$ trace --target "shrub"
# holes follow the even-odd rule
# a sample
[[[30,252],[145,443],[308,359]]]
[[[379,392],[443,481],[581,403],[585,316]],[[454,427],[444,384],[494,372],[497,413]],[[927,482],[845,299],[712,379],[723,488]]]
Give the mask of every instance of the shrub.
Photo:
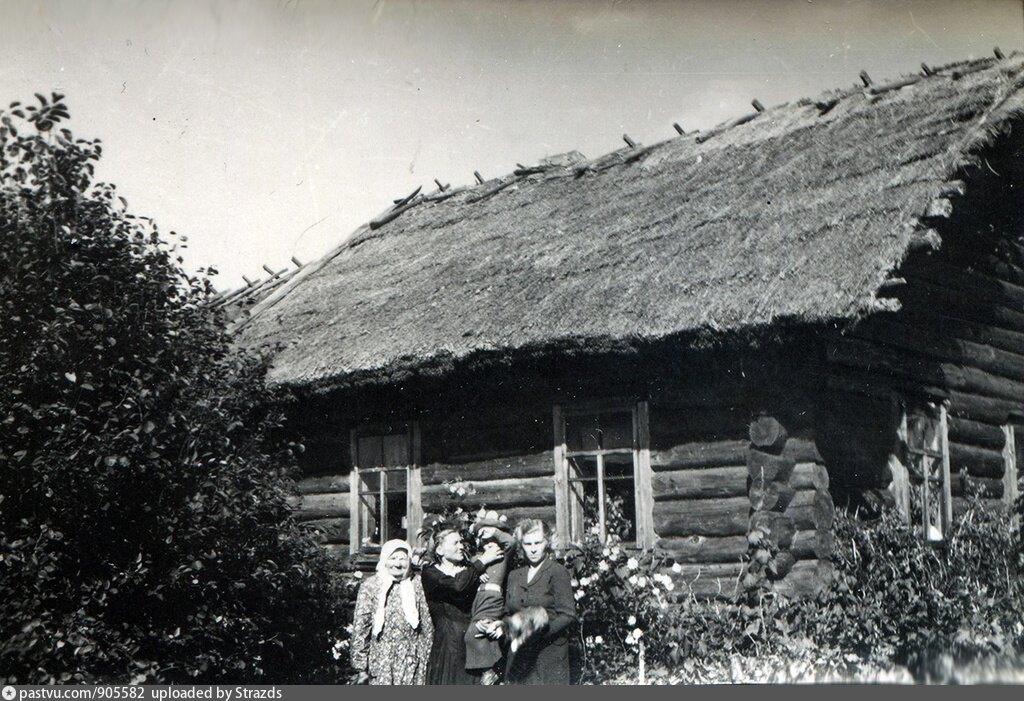
[[[186,276],[175,251],[150,220],[131,214],[113,186],[92,177],[102,148],[98,141],[77,139],[61,124],[69,117],[61,95],[38,96],[36,104],[0,111],[0,367],[0,591],[0,669],[11,683],[329,680],[336,672],[330,650],[339,613],[333,566],[290,519],[286,499],[296,444],[284,438],[281,416],[272,407],[283,398],[265,389],[261,364],[233,352],[221,318],[207,303],[214,291],[207,275]]]
[[[602,545],[593,533],[569,552],[580,614],[583,660],[582,681],[636,683],[641,647],[632,628],[640,629],[648,680],[696,683],[731,681],[865,681],[950,680],[967,663],[987,670],[992,660],[1019,667],[1024,646],[1024,591],[1016,559],[1020,544],[1008,516],[987,512],[976,502],[955,524],[945,545],[925,543],[891,512],[869,523],[844,513],[834,523],[836,578],[815,598],[791,601],[774,593],[769,583],[773,549],[756,531],[752,532],[743,590],[730,601],[700,600],[687,596],[667,606],[667,598],[679,594],[657,574],[666,571],[667,562],[625,553],[616,541]]]

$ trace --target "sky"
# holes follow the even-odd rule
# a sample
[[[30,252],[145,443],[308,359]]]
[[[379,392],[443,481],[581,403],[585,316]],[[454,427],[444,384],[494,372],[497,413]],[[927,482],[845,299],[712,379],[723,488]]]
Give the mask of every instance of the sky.
[[[754,97],[768,106],[855,84],[862,69],[878,81],[938,64],[1024,49],[1024,0],[699,0],[674,2],[583,0],[458,1],[174,0],[38,1],[0,0],[0,105],[54,90],[66,94],[76,136],[104,140],[100,179],[116,183],[134,213],[155,218],[160,227],[188,237],[185,266],[218,268],[217,286],[226,290],[266,275],[263,264],[277,270],[320,257],[400,197],[420,186],[433,191],[433,178],[455,186],[474,183],[474,170],[490,178],[570,149],[595,157],[623,146],[622,133],[648,145],[674,136],[673,121],[690,130],[707,128],[749,111]]]

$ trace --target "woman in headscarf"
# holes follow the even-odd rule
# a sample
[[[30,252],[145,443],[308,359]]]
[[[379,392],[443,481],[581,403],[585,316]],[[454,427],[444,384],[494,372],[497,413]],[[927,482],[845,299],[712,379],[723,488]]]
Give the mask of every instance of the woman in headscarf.
[[[355,608],[350,652],[352,665],[358,674],[356,682],[377,685],[420,685],[425,683],[427,663],[430,653],[434,630],[420,578],[412,574],[410,560],[412,549],[404,540],[390,540],[383,545],[375,573],[360,585]]]

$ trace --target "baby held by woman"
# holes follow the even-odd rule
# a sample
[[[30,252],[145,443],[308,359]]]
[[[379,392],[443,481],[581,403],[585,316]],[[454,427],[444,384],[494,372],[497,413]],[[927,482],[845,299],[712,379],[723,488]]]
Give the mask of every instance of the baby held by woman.
[[[502,620],[505,607],[504,584],[509,565],[515,550],[515,542],[511,526],[504,515],[499,516],[496,511],[480,510],[470,532],[476,539],[476,547],[480,553],[488,543],[497,543],[504,551],[503,558],[487,566],[474,600],[471,616],[471,621],[465,636],[467,670],[481,673],[480,684],[493,685],[499,680],[497,664],[503,657],[499,642],[482,633],[477,626],[478,622],[493,622]]]

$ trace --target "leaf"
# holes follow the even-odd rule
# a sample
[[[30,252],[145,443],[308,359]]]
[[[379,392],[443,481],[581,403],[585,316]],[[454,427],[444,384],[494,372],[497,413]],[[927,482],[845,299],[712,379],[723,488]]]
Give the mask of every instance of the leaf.
[[[68,381],[72,383],[76,383],[77,381],[77,377],[76,373],[72,372],[69,372],[64,374],[64,376]]]

